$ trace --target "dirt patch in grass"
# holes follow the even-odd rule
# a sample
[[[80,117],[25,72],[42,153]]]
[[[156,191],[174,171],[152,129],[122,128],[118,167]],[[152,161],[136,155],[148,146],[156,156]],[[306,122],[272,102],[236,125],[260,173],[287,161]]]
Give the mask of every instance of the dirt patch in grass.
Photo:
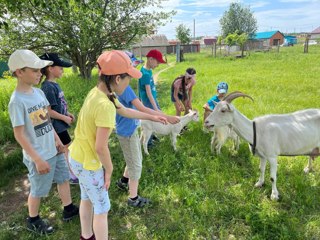
[[[18,148],[20,148],[20,146],[16,143],[7,142],[3,144],[2,145],[0,148],[3,152],[4,152],[5,156],[9,155]]]
[[[0,222],[8,220],[11,214],[12,214],[16,211],[20,211],[20,208],[24,206],[27,202],[27,198],[29,193],[29,183],[28,179],[26,175],[22,176],[21,176],[17,179],[11,184],[0,190]]]

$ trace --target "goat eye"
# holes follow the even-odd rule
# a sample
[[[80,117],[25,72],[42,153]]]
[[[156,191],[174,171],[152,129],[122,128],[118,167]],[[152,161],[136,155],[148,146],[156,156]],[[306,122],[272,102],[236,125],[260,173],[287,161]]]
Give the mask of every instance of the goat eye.
[[[224,109],[222,109],[221,112],[223,113],[227,110]]]

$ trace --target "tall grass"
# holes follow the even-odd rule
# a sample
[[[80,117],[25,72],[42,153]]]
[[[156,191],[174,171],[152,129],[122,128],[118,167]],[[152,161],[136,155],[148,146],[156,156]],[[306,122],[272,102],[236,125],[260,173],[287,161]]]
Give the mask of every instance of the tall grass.
[[[12,93],[16,83],[14,78],[9,78],[1,79],[0,77],[0,93],[1,91],[0,98],[0,145],[4,145],[5,143],[9,141],[10,142],[14,141],[11,124],[9,119],[8,110],[8,105],[10,98],[11,93]]]
[[[306,157],[280,157],[278,167],[278,188],[282,198],[277,202],[270,201],[271,185],[267,180],[263,188],[257,190],[253,187],[258,178],[259,159],[250,154],[247,144],[243,141],[238,152],[230,151],[230,142],[222,148],[222,153],[219,157],[210,153],[210,135],[202,132],[202,122],[190,124],[190,130],[178,138],[178,152],[173,152],[169,138],[165,136],[150,152],[151,156],[144,156],[142,177],[140,183],[140,194],[153,200],[153,206],[145,209],[131,209],[126,204],[127,194],[118,191],[114,183],[123,173],[124,161],[117,139],[112,135],[110,146],[114,166],[113,183],[109,191],[112,206],[109,216],[110,239],[320,239],[320,183],[319,164],[315,161],[315,171],[307,175],[303,174],[303,168],[307,161]],[[202,105],[215,93],[216,85],[221,81],[228,82],[230,91],[241,90],[254,98],[254,103],[247,99],[236,99],[233,105],[250,118],[269,113],[286,113],[305,108],[320,108],[319,98],[320,94],[319,85],[320,67],[319,62],[320,46],[310,46],[308,54],[304,54],[302,45],[293,47],[281,48],[280,52],[252,53],[244,59],[237,59],[230,57],[213,58],[208,50],[197,54],[185,54],[186,61],[178,64],[159,75],[158,88],[160,104],[164,112],[173,114],[175,110],[170,100],[170,88],[172,81],[189,67],[194,67],[197,71],[197,83],[194,88],[193,106],[202,113]],[[52,191],[49,198],[44,200],[41,209],[41,214],[49,219],[58,228],[55,234],[42,239],[78,239],[80,228],[78,219],[65,225],[60,219],[62,209],[56,191]],[[66,74],[60,82],[72,112],[78,113],[87,92],[95,85],[96,81],[84,81],[71,74]],[[28,211],[24,208],[9,216],[5,223],[1,224],[0,239],[33,239],[34,235],[27,233],[24,228],[24,219]],[[79,190],[77,186],[72,186],[72,191],[75,202],[79,202]],[[173,62],[176,56],[168,56],[169,61]],[[131,83],[136,87],[136,80]],[[270,178],[267,171],[266,179]],[[165,69],[165,64],[159,69]]]

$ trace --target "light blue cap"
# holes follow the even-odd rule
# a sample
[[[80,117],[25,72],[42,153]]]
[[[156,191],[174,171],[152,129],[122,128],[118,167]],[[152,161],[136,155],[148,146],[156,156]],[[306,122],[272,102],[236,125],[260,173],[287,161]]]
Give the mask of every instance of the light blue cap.
[[[228,91],[228,84],[225,82],[221,82],[217,85],[217,89],[218,93],[227,93]]]

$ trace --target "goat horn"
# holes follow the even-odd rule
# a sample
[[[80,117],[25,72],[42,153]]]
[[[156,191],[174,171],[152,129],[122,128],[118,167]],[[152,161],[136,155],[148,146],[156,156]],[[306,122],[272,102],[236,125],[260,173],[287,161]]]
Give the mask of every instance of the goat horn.
[[[236,91],[231,93],[222,99],[224,100],[222,101],[225,101],[229,103],[230,103],[235,99],[239,97],[247,97],[251,99],[253,101],[254,101],[252,97],[239,91]]]

